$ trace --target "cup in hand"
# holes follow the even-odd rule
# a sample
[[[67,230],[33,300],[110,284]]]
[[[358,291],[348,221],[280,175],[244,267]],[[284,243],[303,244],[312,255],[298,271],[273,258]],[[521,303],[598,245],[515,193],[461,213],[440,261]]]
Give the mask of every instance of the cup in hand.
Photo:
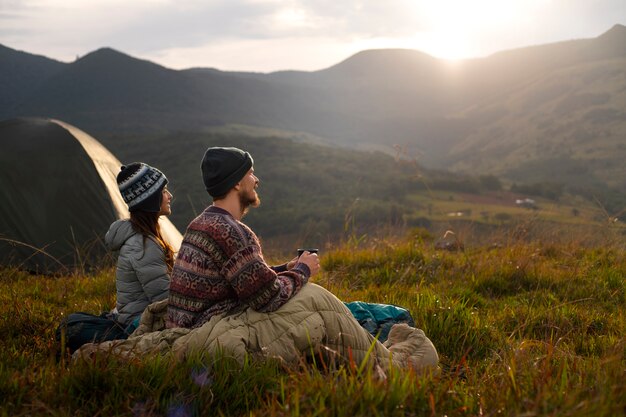
[[[307,251],[311,253],[318,253],[319,249],[317,248],[299,248],[298,250],[297,248],[298,257],[302,255],[305,251]]]

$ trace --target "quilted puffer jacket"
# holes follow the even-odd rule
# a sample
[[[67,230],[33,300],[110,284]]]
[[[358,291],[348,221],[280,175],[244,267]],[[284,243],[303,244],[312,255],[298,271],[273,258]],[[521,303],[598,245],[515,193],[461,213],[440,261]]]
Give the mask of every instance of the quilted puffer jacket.
[[[168,298],[169,292],[169,277],[163,249],[153,238],[149,237],[144,239],[143,235],[134,231],[129,220],[118,220],[111,225],[105,237],[105,244],[110,251],[119,251],[116,274],[116,287],[117,293],[116,310],[118,314],[117,320],[126,325],[131,324],[144,310],[151,303]]]

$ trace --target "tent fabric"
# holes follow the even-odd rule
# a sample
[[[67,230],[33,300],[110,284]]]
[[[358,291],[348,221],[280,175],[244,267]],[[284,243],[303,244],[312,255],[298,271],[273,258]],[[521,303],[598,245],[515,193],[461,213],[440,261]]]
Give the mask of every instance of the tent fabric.
[[[0,252],[0,264],[16,266],[40,273],[66,272],[75,268],[97,265],[106,252],[102,238],[113,221],[130,216],[118,189],[116,177],[121,165],[120,161],[93,137],[73,126],[57,120],[36,118],[20,118],[0,122]],[[161,218],[161,225],[165,238],[176,249],[180,247],[182,235],[169,220]]]

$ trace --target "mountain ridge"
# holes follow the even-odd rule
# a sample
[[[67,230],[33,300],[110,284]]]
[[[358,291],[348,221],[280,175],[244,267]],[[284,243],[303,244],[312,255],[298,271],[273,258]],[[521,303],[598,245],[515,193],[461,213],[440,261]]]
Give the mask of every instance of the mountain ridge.
[[[103,137],[113,132],[157,132],[204,129],[213,126],[237,124],[311,133],[339,146],[393,150],[397,144],[411,157],[417,156],[424,165],[464,170],[479,167],[487,173],[505,174],[524,165],[523,157],[513,160],[509,172],[494,164],[476,162],[486,158],[502,162],[502,152],[516,153],[527,148],[523,138],[554,134],[558,139],[540,138],[555,148],[545,147],[530,153],[546,157],[562,155],[556,144],[561,142],[575,148],[570,156],[580,158],[583,145],[572,138],[584,131],[588,133],[587,142],[612,148],[600,149],[597,154],[617,153],[626,157],[626,152],[613,148],[626,123],[620,116],[626,109],[621,93],[626,87],[626,27],[619,24],[595,38],[566,41],[499,52],[486,57],[451,63],[414,50],[398,49],[361,51],[330,67],[316,71],[281,71],[270,73],[230,72],[211,68],[172,69],[105,47],[90,53],[71,63],[61,63],[41,57],[26,61],[22,52],[0,46],[0,73],[13,83],[0,102],[0,118],[23,116],[56,117]],[[547,101],[551,103],[548,110],[557,124],[551,128],[536,110]],[[12,64],[24,70],[24,62],[33,62],[33,68],[41,68],[25,78],[10,69]],[[618,170],[602,174],[598,168],[598,178],[611,178]],[[607,117],[611,126],[609,130],[598,128]],[[566,120],[574,126],[558,127],[559,120]],[[626,191],[626,180],[614,184]],[[602,85],[601,80],[610,76],[611,84]]]

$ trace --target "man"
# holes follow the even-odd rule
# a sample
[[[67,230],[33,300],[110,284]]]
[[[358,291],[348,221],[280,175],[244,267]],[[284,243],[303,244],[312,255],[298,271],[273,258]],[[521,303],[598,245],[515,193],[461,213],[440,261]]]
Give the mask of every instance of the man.
[[[278,309],[287,302],[307,283],[308,279],[319,271],[319,260],[317,254],[306,252],[283,266],[269,267],[264,260],[258,238],[241,220],[250,207],[257,207],[260,203],[256,190],[260,182],[254,173],[252,156],[248,153],[236,148],[211,147],[206,151],[201,164],[204,185],[214,201],[188,227],[172,271],[168,309],[167,327],[178,327],[195,328],[201,326],[216,315],[235,312],[248,307],[260,312],[270,312]]]

